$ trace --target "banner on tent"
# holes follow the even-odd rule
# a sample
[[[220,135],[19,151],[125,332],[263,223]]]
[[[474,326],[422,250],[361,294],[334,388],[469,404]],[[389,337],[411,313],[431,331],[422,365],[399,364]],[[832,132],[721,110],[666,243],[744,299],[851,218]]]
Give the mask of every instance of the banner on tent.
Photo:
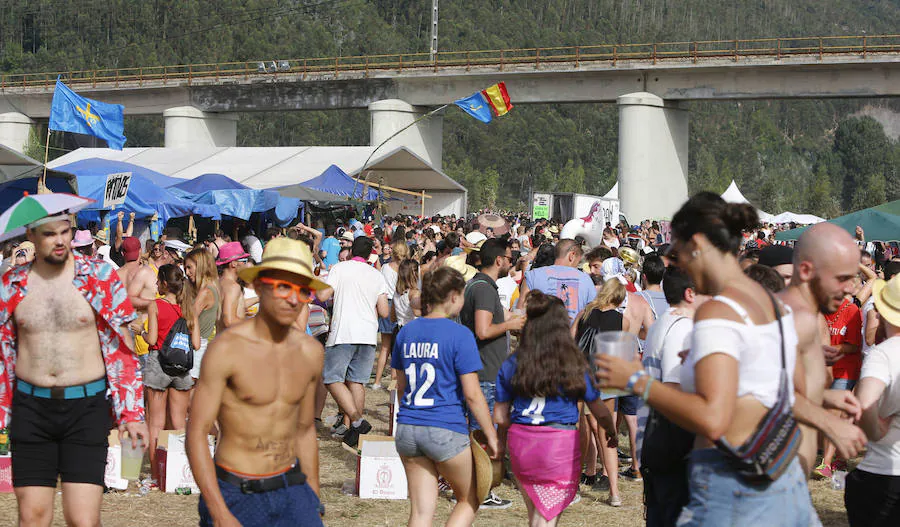
[[[119,173],[109,174],[107,177],[103,204],[103,208],[108,209],[124,204],[132,176],[132,172]]]

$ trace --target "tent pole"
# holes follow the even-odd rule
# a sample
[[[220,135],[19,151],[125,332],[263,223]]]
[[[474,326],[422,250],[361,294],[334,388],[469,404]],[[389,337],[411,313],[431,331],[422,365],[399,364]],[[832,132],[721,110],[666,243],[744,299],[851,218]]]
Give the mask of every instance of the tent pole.
[[[47,137],[46,136],[45,150],[45,154],[43,170],[42,176],[40,178],[37,187],[37,194],[46,194],[50,192],[46,185],[47,165],[49,155],[49,151],[50,129],[48,124]]]
[[[425,191],[423,188],[421,195],[421,218],[424,219],[425,215]]]

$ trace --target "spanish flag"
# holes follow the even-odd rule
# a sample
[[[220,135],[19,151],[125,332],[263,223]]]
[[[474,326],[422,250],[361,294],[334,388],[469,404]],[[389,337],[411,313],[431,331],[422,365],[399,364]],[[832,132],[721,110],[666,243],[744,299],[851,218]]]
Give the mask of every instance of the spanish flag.
[[[467,97],[454,101],[454,104],[473,117],[485,123],[490,123],[494,116],[501,116],[506,114],[513,107],[504,83],[500,82],[484,90],[475,93]]]

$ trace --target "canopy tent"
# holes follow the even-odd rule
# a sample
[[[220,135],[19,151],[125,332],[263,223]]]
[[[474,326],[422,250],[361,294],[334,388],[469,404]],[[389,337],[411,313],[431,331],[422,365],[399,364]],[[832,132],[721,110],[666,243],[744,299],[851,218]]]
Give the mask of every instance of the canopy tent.
[[[205,173],[219,173],[254,189],[282,189],[317,178],[333,164],[355,179],[364,170],[372,187],[380,184],[413,192],[417,196],[423,191],[430,197],[425,200],[425,215],[465,215],[467,189],[442,172],[440,168],[405,147],[376,150],[376,146],[296,146],[284,147],[127,148],[120,151],[102,148],[81,148],[51,162],[51,168],[85,158],[100,157],[134,163],[183,180],[190,179]],[[388,191],[393,199],[386,201],[389,214],[420,212],[421,206],[416,197],[405,198],[399,193]]]
[[[336,165],[332,164],[322,172],[319,176],[303,182],[302,186],[311,189],[326,192],[334,195],[351,198],[362,198],[368,201],[373,201],[378,199],[378,191],[370,188],[367,193],[363,194],[364,186],[362,182],[358,182],[349,176],[342,169]]]
[[[0,183],[0,210],[5,210],[12,206],[15,202],[22,198],[25,193],[33,194],[37,194],[38,177],[26,177]],[[46,181],[46,186],[53,192],[75,193],[75,189],[72,186],[68,177],[61,176],[57,173],[51,174],[49,172]]]
[[[807,225],[819,223],[826,221],[824,218],[809,214],[798,214],[790,212],[784,212],[777,215],[773,218],[772,223],[778,224],[795,223],[801,225]]]
[[[735,181],[733,179],[729,186],[721,196],[727,203],[742,203],[751,204],[749,200],[747,200],[739,189]],[[770,223],[774,218],[774,216],[757,208],[758,215],[761,222]]]
[[[619,199],[618,188],[618,182],[616,182],[609,192],[608,192],[603,196],[604,198],[617,200]]]
[[[229,216],[246,220],[250,219],[251,214],[271,212],[274,219],[279,226],[287,226],[296,218],[304,203],[298,198],[281,196],[277,191],[269,190],[251,189],[221,174],[205,174],[191,180],[182,181],[168,188],[172,193],[182,198],[196,203],[212,205],[216,207],[221,215]]]
[[[215,206],[197,203],[182,199],[170,192],[164,187],[179,183],[177,179],[168,177],[148,169],[127,163],[98,159],[86,159],[58,167],[57,170],[73,174],[76,178],[78,194],[97,201],[78,214],[86,221],[99,220],[99,215],[95,211],[110,210],[103,205],[107,176],[114,173],[131,172],[132,176],[124,204],[113,209],[115,211],[134,212],[137,218],[148,218],[156,214],[163,225],[171,218],[196,215],[220,220],[221,215]]]
[[[839,226],[855,236],[856,227],[861,226],[865,232],[866,240],[871,241],[900,241],[900,200],[891,202],[845,215],[827,221]],[[776,233],[776,240],[796,240],[809,226]]]
[[[296,198],[308,203],[317,207],[325,207],[347,205],[353,204],[349,199],[342,199],[333,194],[308,188],[299,184],[271,189],[286,197]]]

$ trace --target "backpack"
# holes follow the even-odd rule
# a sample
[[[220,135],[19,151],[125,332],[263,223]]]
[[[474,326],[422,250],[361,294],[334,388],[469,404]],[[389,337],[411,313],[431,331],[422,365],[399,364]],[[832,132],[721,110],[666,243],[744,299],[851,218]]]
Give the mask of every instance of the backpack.
[[[191,345],[191,336],[187,323],[183,317],[179,317],[171,328],[158,352],[159,363],[164,373],[173,377],[179,377],[185,375],[193,368],[194,360],[194,352]]]

